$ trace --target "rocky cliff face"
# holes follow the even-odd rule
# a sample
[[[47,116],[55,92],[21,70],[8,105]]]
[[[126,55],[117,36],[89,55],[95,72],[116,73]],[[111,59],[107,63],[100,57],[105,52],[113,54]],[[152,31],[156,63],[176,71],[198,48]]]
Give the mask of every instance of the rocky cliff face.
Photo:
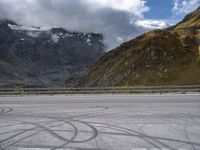
[[[21,26],[11,21],[6,20],[2,20],[0,23],[0,86],[7,86],[23,85],[34,86],[61,86],[64,82],[65,79],[69,77],[74,73],[85,69],[94,63],[98,58],[104,54],[103,36],[100,34],[88,33],[86,34],[78,32],[71,32],[61,28],[51,28],[29,27]]]
[[[81,74],[77,74],[70,79],[65,82],[69,86],[123,86],[146,85],[177,85],[200,84],[200,7],[197,10],[187,15],[180,23],[175,26],[162,30],[157,30],[151,31],[138,37],[137,38],[125,43],[106,54],[89,70]]]

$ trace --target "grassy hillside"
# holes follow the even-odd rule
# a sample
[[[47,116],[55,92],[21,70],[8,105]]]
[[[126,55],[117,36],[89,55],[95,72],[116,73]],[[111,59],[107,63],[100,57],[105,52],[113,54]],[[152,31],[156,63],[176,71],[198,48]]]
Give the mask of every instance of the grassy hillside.
[[[123,86],[146,85],[179,85],[200,84],[200,7],[197,10],[187,15],[184,20],[175,26],[162,30],[157,30],[151,31],[123,44],[115,49],[114,49],[102,57],[87,73],[75,76],[66,81],[67,85],[82,86]]]

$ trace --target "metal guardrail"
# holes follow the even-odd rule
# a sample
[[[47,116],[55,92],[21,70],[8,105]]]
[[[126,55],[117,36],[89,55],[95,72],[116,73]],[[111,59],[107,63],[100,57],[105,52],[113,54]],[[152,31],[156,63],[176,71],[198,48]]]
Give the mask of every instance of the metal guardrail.
[[[196,92],[200,92],[200,85],[190,85],[186,86],[145,86],[125,87],[102,87],[96,88],[98,87],[74,88],[24,88],[20,87],[12,88],[0,88],[0,95],[29,95],[52,94],[121,94],[148,93],[179,93]]]
[[[12,90],[18,88],[20,88],[26,90],[42,90],[40,91],[45,90],[110,90],[114,89],[112,90],[122,89],[126,90],[127,89],[168,89],[166,88],[171,89],[185,89],[196,88],[200,88],[200,85],[186,85],[182,86],[141,86],[125,87],[91,87],[75,88],[73,87],[69,88],[71,87],[64,88],[60,87],[46,88],[32,88],[22,87],[18,86],[20,87],[8,88],[0,88],[0,91]]]

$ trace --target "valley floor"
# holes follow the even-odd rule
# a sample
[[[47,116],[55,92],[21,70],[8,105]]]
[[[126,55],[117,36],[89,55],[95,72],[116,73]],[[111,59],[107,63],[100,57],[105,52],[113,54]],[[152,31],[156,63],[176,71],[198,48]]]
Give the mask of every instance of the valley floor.
[[[200,149],[200,95],[196,94],[185,95],[173,94],[165,95],[122,95],[74,96],[39,96],[9,97],[0,97],[0,150],[196,150]]]

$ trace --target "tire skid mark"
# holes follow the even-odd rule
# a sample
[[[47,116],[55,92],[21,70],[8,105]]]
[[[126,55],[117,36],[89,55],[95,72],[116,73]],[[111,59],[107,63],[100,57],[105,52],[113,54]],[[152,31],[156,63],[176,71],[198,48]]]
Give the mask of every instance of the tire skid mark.
[[[144,140],[150,144],[156,147],[157,148],[159,148],[157,145],[146,139],[142,139]],[[96,130],[96,135],[94,135],[94,137],[89,140],[95,139],[98,135],[98,131],[95,127],[94,130]],[[78,120],[72,120],[75,121],[81,122],[85,124],[85,123],[90,126],[93,127],[93,126],[85,122]],[[75,141],[75,143],[86,142],[88,141]],[[58,148],[62,148],[66,145],[62,145],[63,146]],[[69,119],[67,118],[62,118],[65,119]],[[172,150],[173,150],[173,149],[172,148]]]
[[[164,144],[166,143],[161,142],[158,140],[151,140],[154,141],[159,144],[167,148],[174,149],[172,148],[168,145]],[[141,127],[140,128],[141,134],[147,134],[144,132],[144,128],[146,125],[145,124]],[[156,148],[161,149],[159,147]]]
[[[25,133],[25,132],[33,131],[33,130],[37,129],[38,127],[29,128],[29,129],[23,129],[21,131],[23,131],[23,132],[21,132],[21,134]],[[20,125],[31,124],[26,122],[20,121],[19,120],[14,120],[18,122],[21,122],[21,123],[19,123]],[[44,123],[47,122],[45,125],[48,125],[52,123],[54,123],[53,121],[43,121],[39,123]],[[8,140],[12,138],[15,138],[16,136],[13,137],[13,136],[7,138]],[[5,139],[3,141],[0,141],[0,144],[1,142],[6,142]],[[8,139],[8,138],[10,138]]]
[[[71,119],[71,116],[70,119],[66,118],[58,117],[53,117],[39,116],[40,117],[48,118],[53,119],[58,121],[67,123],[68,124],[73,125],[74,128],[76,132],[75,131],[76,135],[78,134],[78,130],[76,126],[73,124],[71,123],[76,122],[81,123],[87,126],[92,129],[93,132],[94,130],[93,135],[93,136],[85,140],[81,141],[71,141],[69,142],[78,143],[85,142],[89,141],[93,139],[97,136],[98,136],[98,132],[96,128],[95,128],[91,125],[83,121],[82,121]],[[66,121],[67,120],[69,121]]]
[[[82,141],[70,141],[70,142],[75,143],[86,142],[94,139],[98,136],[98,132],[96,128],[95,128],[91,125],[90,124],[83,121],[71,119],[72,117],[72,116],[68,118],[63,118],[59,117],[55,119],[57,120],[62,121],[68,120],[66,119],[70,120],[69,119],[74,122],[78,122],[86,125],[90,127],[93,131],[93,136],[90,138],[86,140]],[[147,139],[144,138],[142,139],[154,146],[158,148],[158,146]],[[56,118],[54,117],[38,116],[31,115],[31,117],[38,117],[47,118],[54,119]],[[65,143],[58,148],[60,148],[66,146],[69,142]],[[91,114],[85,114],[84,113],[84,117],[86,117]],[[79,116],[76,115],[75,117],[82,117],[83,115],[79,115]],[[27,116],[26,114],[25,116]],[[29,114],[28,116],[30,116]]]
[[[1,107],[0,110],[1,108],[0,115],[4,115],[14,110],[12,109],[14,108],[6,107]]]
[[[9,134],[19,132],[25,131],[25,129],[20,129],[22,130],[17,130],[5,132],[0,133],[0,135]]]
[[[90,141],[95,139],[100,135],[98,134],[122,135],[138,137],[139,138],[154,146],[155,148],[160,149],[158,145],[158,144],[170,149],[171,150],[176,150],[173,148],[160,141],[167,141],[174,142],[196,146],[200,146],[200,143],[196,142],[187,141],[175,139],[161,137],[153,136],[126,128],[115,125],[108,124],[95,122],[83,121],[80,119],[102,116],[112,114],[116,114],[120,112],[113,112],[105,113],[104,111],[110,109],[108,108],[102,109],[95,111],[83,112],[86,114],[74,115],[69,115],[71,116],[65,118],[63,117],[53,117],[37,115],[26,115],[6,114],[9,113],[4,111],[1,107],[0,114],[1,115],[5,113],[5,114],[13,116],[31,117],[35,117],[36,119],[41,118],[55,120],[51,122],[54,123],[62,122],[64,126],[64,124],[68,124],[68,125],[72,126],[73,129],[67,131],[74,132],[72,137],[70,138],[72,139],[68,139],[64,136],[59,135],[56,131],[56,130],[51,129],[55,127],[47,127],[44,125],[42,125],[37,122],[27,122],[24,124],[31,124],[36,127],[32,130],[36,130],[36,132],[31,135],[27,136],[29,137],[24,137],[23,139],[11,144],[9,147],[16,144],[25,139],[32,136],[44,131],[55,137],[61,141],[65,143],[61,144],[63,145],[51,147],[51,150],[54,150],[60,148],[66,148],[66,146],[70,143],[82,143]],[[123,132],[123,133],[102,132],[98,131],[94,124],[102,125],[115,130]],[[85,132],[93,134],[87,139],[77,141],[76,139],[81,132]],[[90,128],[90,130],[82,131],[78,130],[76,123],[82,124]],[[76,112],[79,113],[84,113],[82,112]],[[37,130],[35,129],[39,129],[39,131]]]
[[[66,145],[68,144],[76,138],[78,134],[78,129],[76,128],[77,127],[72,124],[68,122],[67,123],[69,124],[75,129],[73,130],[74,132],[73,136],[69,139],[67,139],[64,137],[58,134],[52,130],[49,129],[45,127],[44,130],[45,128],[45,132],[46,131],[51,135],[57,138],[58,139],[63,140],[61,141],[65,142],[65,146]],[[57,149],[57,148],[55,145],[51,150]],[[66,124],[66,121],[65,122]]]
[[[60,121],[64,121],[65,122],[66,120],[70,120],[70,122],[76,122],[81,123],[87,126],[93,130],[91,131],[93,134],[92,136],[87,139],[81,141],[80,139],[80,141],[76,141],[75,138],[77,137],[79,130],[78,132],[78,128],[75,129],[77,129],[76,136],[75,135],[74,139],[68,141],[60,146],[54,148],[51,150],[59,149],[64,147],[70,143],[82,143],[90,141],[94,139],[98,136],[98,130],[96,128],[89,124],[83,121],[76,120],[63,118],[60,117],[55,119],[59,119]]]
[[[133,137],[133,136],[138,138],[142,140],[155,147],[156,148],[160,149],[157,144],[153,143],[155,142],[160,144],[166,147],[170,147],[168,145],[161,143],[163,142],[152,140],[153,139],[149,139],[140,135],[131,133],[129,131],[122,129],[121,129],[117,128],[119,129],[113,128],[110,124],[107,128],[114,130],[124,132],[122,133],[107,132],[98,132],[101,134],[117,135],[125,136],[129,136]],[[170,149],[173,150],[175,149]]]
[[[86,122],[78,120],[72,119],[73,117],[77,118],[75,117],[82,117],[83,115],[76,116],[78,115],[74,116],[71,116],[67,118],[59,117],[51,117],[39,115],[13,115],[11,116],[16,116],[29,117],[44,118],[49,119],[53,119],[57,121],[66,122],[64,123],[74,122],[78,122],[86,125],[91,128],[93,128],[91,129],[95,131],[98,130]],[[84,114],[84,116],[89,115],[91,114]],[[70,120],[68,121],[65,120]]]
[[[32,137],[32,136],[37,134],[43,131],[38,131],[34,133],[22,138],[21,139],[14,142],[10,144],[5,147],[5,150],[10,147],[28,138]]]
[[[102,138],[102,134],[99,134],[98,139],[99,143],[101,140],[101,143],[105,143],[102,145],[107,148],[105,149],[113,150],[113,147],[107,142]]]
[[[71,125],[72,126],[73,126],[75,134],[74,135],[70,140],[69,138],[69,140],[61,136],[56,133],[52,132],[53,131],[41,125],[40,125],[35,128],[42,128],[45,129],[41,131],[45,131],[44,130],[46,131],[55,137],[59,138],[61,140],[66,142],[65,145],[67,145],[67,144],[72,142],[73,143],[86,142],[91,140],[95,138],[98,134],[97,129],[90,125],[82,121],[73,120],[67,121],[63,119],[58,117],[59,118],[51,117],[42,116],[26,115],[22,115],[28,117],[28,116],[31,117],[29,116],[34,117],[45,118],[57,120],[54,122],[59,121],[64,122]],[[94,131],[93,136],[85,140],[81,141],[74,141],[74,140],[78,134],[78,129],[71,123],[69,122],[77,122],[87,125],[89,127]],[[28,122],[24,122],[28,124],[36,125],[38,124]],[[18,136],[18,134],[15,136],[10,137],[13,138],[17,136]],[[25,133],[23,132],[21,133],[19,133],[19,135]],[[30,131],[36,129],[34,128],[35,129],[30,129]],[[8,146],[12,146],[14,143],[11,145]],[[21,141],[16,141],[19,142]],[[27,132],[26,130],[25,132]]]
[[[12,124],[0,126],[0,128],[9,127],[20,125],[23,125],[23,123],[15,123],[17,124]]]
[[[27,122],[25,123],[30,124],[36,126],[36,128],[40,128],[42,132],[43,131],[44,131],[48,133],[54,137],[57,137],[55,138],[59,139],[63,141],[67,141],[67,139],[54,132],[48,128],[42,125],[35,123]]]
[[[148,139],[142,138],[145,141],[148,143],[156,147],[156,148],[160,148],[159,147]],[[167,145],[159,141],[156,141],[158,143],[166,147],[170,147]],[[107,115],[107,114],[100,114],[100,115],[97,114],[97,115],[95,115],[95,118],[96,116]],[[116,114],[119,113],[119,111],[116,112],[112,112],[111,114]],[[88,116],[85,116],[85,118],[88,118]],[[121,111],[124,112],[124,110]],[[174,150],[174,149],[171,149],[171,150]],[[140,111],[139,111],[140,112]],[[80,120],[79,120],[80,121]],[[154,141],[155,141],[155,140]]]
[[[156,139],[152,140],[155,141],[161,145],[167,148],[171,148],[169,149],[174,150],[174,148],[170,147],[171,146],[167,145],[164,143],[158,140],[154,140]],[[144,129],[146,125],[144,123],[144,125],[140,127],[140,129],[141,133],[138,132],[139,134],[146,135],[145,131],[144,130]],[[136,132],[136,131],[135,130],[135,132]]]
[[[0,108],[0,114],[5,110],[2,108]]]
[[[166,141],[174,142],[188,144],[190,145],[193,144],[197,146],[200,146],[200,143],[196,142],[192,142],[181,140],[170,138],[160,137],[148,135],[142,134],[138,132],[140,134],[143,136],[148,138],[161,140]],[[115,127],[118,128],[125,130],[127,130],[131,132],[136,132],[137,133],[137,131],[133,131],[133,130],[121,127],[120,127],[113,125],[102,123],[93,122],[89,122],[89,123],[94,124],[98,124],[102,125]],[[136,134],[132,134],[135,136],[139,136]]]
[[[21,132],[11,136],[1,141],[0,140],[0,144],[8,141],[9,140],[10,140],[23,134],[28,132],[33,131],[37,129],[38,129],[38,127],[34,127],[29,129],[23,129],[25,130]],[[5,148],[7,148],[15,144],[16,143],[21,142],[19,141],[23,141],[21,140],[22,139],[18,140],[17,141],[6,146]],[[27,138],[27,136],[23,138],[23,139]],[[27,123],[22,123],[25,124]],[[41,130],[40,132],[42,132]]]
[[[34,123],[28,122],[24,122],[27,124],[31,124],[35,126],[37,126],[29,130],[32,131],[36,129],[39,129],[40,127],[40,130],[35,132],[35,133],[32,134],[22,138],[20,140],[16,141],[15,142],[11,144],[6,146],[6,148],[7,148],[17,143],[18,143],[27,138],[29,138],[35,135],[44,131],[45,131],[49,132],[49,131],[45,129],[42,127],[40,126],[42,125],[37,125]],[[54,137],[60,138],[60,137],[56,135],[56,137],[55,134],[50,131],[50,136],[51,135],[55,136]],[[53,121],[50,123],[44,125],[48,125],[52,123],[55,123],[55,121]],[[51,128],[53,128],[61,125],[56,125],[58,126],[54,126]],[[27,130],[26,132],[28,132]],[[63,141],[63,138],[62,139]]]
[[[64,122],[71,125],[72,127],[73,125],[74,131],[74,136],[70,139],[69,140],[61,136],[56,133],[55,133],[51,130],[43,126],[40,125],[36,127],[38,128],[42,128],[46,131],[50,132],[50,134],[58,138],[63,141],[64,141],[66,142],[62,145],[60,146],[65,146],[70,143],[81,143],[89,141],[94,139],[98,136],[98,132],[96,128],[89,124],[83,121],[82,121],[71,119],[72,117],[67,118],[55,117],[42,116],[34,115],[11,115],[13,116],[17,116],[30,117],[45,118],[57,120],[54,122],[59,121]],[[85,125],[89,127],[90,128],[91,128],[93,134],[92,136],[85,140],[76,141],[74,140],[78,134],[78,130],[75,125],[74,125],[70,122],[77,122]],[[90,115],[92,114],[84,114],[84,117],[85,116]],[[36,125],[35,123],[31,123],[32,125]],[[79,115],[79,116],[83,116],[83,115]],[[29,123],[31,122],[27,122],[25,123]],[[78,115],[74,116],[77,117],[77,116]],[[70,121],[65,121],[68,120]],[[22,132],[21,134],[23,134]],[[20,142],[19,140],[18,142]],[[11,146],[10,144],[9,146]],[[94,115],[94,112],[93,113]]]

